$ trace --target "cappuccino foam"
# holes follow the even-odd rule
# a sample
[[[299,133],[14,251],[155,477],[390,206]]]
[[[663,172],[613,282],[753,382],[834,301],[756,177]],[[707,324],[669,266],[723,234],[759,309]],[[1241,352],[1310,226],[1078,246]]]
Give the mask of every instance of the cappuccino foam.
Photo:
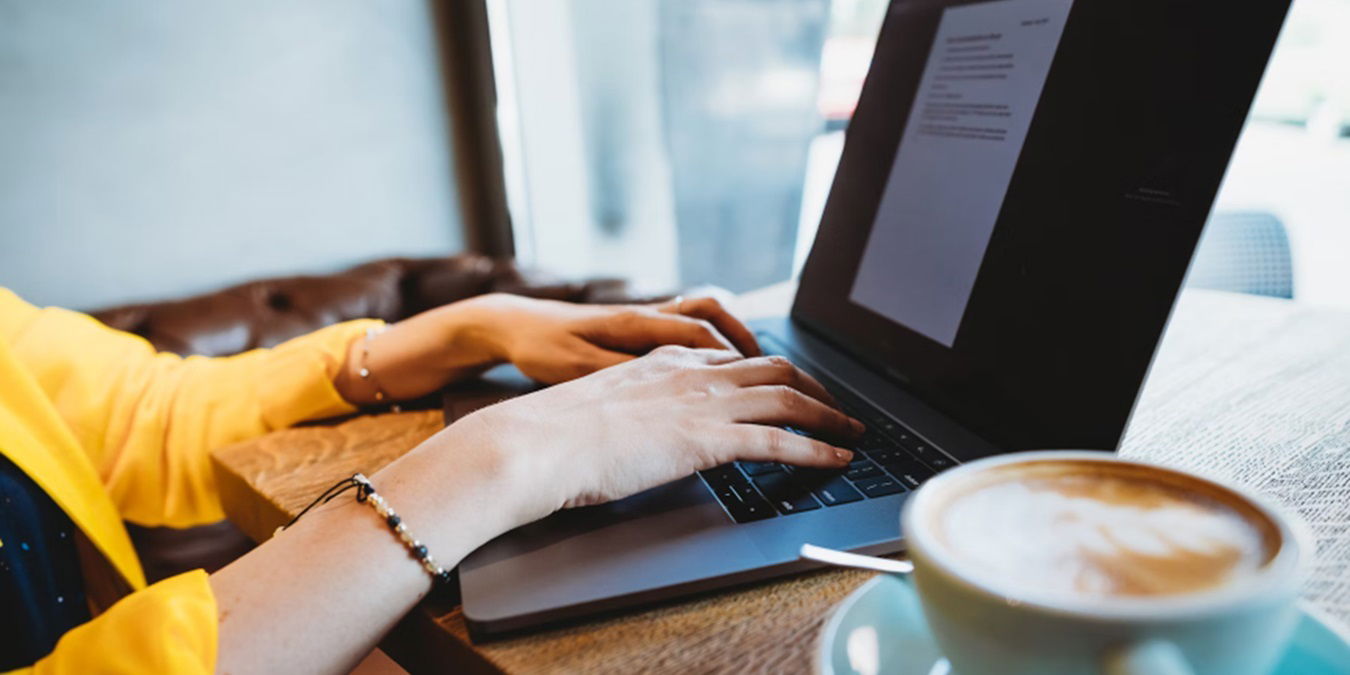
[[[1017,588],[1101,596],[1153,596],[1194,592],[1223,586],[1256,574],[1273,556],[1275,529],[1236,495],[1222,494],[1209,484],[1177,482],[1186,478],[1138,466],[1059,460],[998,467],[976,475],[965,485],[959,485],[929,520],[942,544],[959,559]]]

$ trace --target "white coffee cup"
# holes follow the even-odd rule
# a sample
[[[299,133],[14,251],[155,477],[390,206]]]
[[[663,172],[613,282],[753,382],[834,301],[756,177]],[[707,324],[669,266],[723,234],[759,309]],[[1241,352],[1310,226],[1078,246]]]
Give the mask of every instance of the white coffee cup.
[[[932,479],[908,500],[902,515],[902,529],[915,570],[914,579],[927,622],[940,648],[960,675],[1035,673],[1184,673],[1238,675],[1268,673],[1278,661],[1298,620],[1297,598],[1314,553],[1305,526],[1247,491],[1174,470],[1122,460],[1110,452],[1046,451],[1001,455],[957,467]],[[1183,490],[1193,487],[1241,505],[1248,519],[1260,518],[1263,540],[1271,546],[1267,557],[1249,573],[1215,587],[1156,595],[1096,594],[1020,583],[1016,574],[961,557],[940,524],[951,509],[997,471],[1043,470],[1063,461],[1111,471],[1136,471]]]

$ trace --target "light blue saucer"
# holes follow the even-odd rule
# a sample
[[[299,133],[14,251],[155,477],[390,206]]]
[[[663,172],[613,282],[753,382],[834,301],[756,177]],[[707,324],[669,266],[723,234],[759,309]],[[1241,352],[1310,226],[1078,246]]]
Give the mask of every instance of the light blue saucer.
[[[860,587],[841,602],[824,625],[816,653],[815,670],[822,675],[945,675],[949,669],[928,632],[916,594],[908,582],[897,576],[880,575]],[[1305,604],[1302,618],[1291,644],[1273,675],[1350,675],[1350,638]]]

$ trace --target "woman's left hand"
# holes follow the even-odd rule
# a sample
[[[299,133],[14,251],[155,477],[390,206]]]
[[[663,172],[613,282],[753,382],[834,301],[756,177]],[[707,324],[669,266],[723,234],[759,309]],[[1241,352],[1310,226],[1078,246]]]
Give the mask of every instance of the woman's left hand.
[[[511,362],[529,377],[548,384],[570,380],[631,359],[668,344],[697,348],[730,349],[748,357],[760,355],[759,346],[749,329],[712,297],[679,298],[655,305],[585,305],[502,294],[489,294],[424,312],[392,326],[372,339],[355,341],[335,385],[344,398],[354,403],[374,403],[376,387],[389,399],[416,398],[499,363]],[[363,379],[357,372],[364,366],[373,376]]]

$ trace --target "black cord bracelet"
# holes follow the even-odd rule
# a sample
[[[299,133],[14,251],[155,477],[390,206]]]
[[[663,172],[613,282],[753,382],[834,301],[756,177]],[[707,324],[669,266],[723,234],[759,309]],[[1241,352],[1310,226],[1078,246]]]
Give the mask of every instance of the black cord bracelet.
[[[361,503],[370,503],[389,529],[401,540],[411,555],[432,577],[438,589],[447,589],[456,585],[454,571],[443,568],[434,561],[426,546],[409,534],[401,518],[376,490],[371,482],[360,472],[332,486],[307,506],[289,522],[275,531],[274,535],[291,526],[312,509],[321,504],[325,504],[351,489],[356,488],[356,500]]]

